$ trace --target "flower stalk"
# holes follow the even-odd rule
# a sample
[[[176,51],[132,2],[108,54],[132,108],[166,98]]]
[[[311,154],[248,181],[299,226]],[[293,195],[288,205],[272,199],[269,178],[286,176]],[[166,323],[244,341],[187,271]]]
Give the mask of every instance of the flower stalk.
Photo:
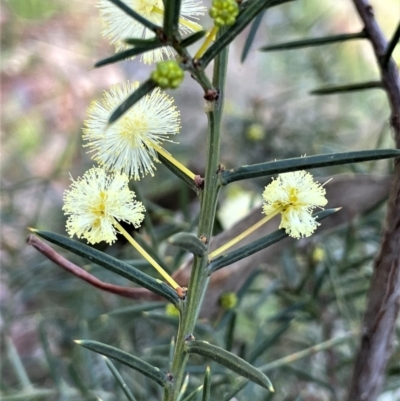
[[[206,39],[195,55],[194,59],[200,59],[205,52],[213,41],[214,41],[219,29],[217,26],[214,26],[207,36]]]
[[[233,246],[251,234],[274,217],[283,211],[283,207],[278,208],[271,214],[266,216],[262,219],[246,230],[219,248],[215,250],[208,255],[208,260],[210,261],[214,259]]]
[[[184,173],[190,178],[194,180],[196,175],[181,163],[177,160],[168,152],[162,148],[154,144],[155,145],[152,144],[151,146],[166,159],[174,165]]]
[[[132,238],[132,236],[122,227],[123,226],[116,221],[115,220],[114,225],[118,230],[128,241],[147,261],[152,265],[169,284],[178,292],[182,292],[182,288],[176,282],[153,258]]]

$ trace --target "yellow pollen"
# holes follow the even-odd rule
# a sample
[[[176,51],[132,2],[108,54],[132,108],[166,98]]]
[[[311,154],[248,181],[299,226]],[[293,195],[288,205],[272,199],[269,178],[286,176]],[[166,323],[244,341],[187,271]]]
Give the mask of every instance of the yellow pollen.
[[[94,225],[99,227],[100,223],[100,218],[104,216],[105,214],[105,209],[106,209],[105,205],[107,198],[107,193],[103,191],[101,191],[99,195],[99,199],[97,203],[96,203],[90,207],[90,212],[97,216],[98,216],[98,218],[95,223]]]
[[[121,121],[121,125],[119,130],[119,134],[122,139],[129,143],[132,148],[137,148],[142,146],[142,137],[149,131],[148,125],[143,119],[139,118],[135,118],[129,117],[131,118],[126,118]]]
[[[295,188],[291,188],[290,191],[289,195],[290,197],[290,203],[292,204],[296,204],[298,200],[297,193],[297,189]]]

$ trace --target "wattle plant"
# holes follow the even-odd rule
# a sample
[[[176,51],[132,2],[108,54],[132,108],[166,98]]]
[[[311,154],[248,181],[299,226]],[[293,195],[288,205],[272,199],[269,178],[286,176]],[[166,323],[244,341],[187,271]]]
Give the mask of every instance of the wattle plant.
[[[193,392],[187,392],[186,378],[188,362],[195,354],[197,360],[214,362],[221,367],[219,374],[229,376],[226,372],[234,372],[246,379],[232,385],[224,400],[231,400],[249,380],[264,388],[266,395],[277,390],[266,374],[289,361],[281,361],[258,367],[222,346],[204,341],[197,328],[204,295],[213,273],[266,248],[289,236],[297,239],[312,235],[322,220],[340,209],[323,209],[329,201],[325,196],[324,184],[317,183],[306,169],[398,157],[400,153],[397,149],[370,150],[299,157],[227,169],[220,165],[221,123],[224,107],[229,44],[245,29],[271,7],[280,5],[287,0],[257,0],[238,2],[231,0],[214,0],[210,9],[213,27],[207,34],[195,20],[206,11],[199,1],[183,0],[137,0],[123,2],[119,0],[100,0],[100,15],[105,25],[104,33],[119,52],[95,64],[99,67],[139,56],[147,63],[157,63],[148,79],[141,83],[122,83],[105,92],[102,100],[92,102],[83,132],[84,146],[98,165],[88,171],[65,192],[64,212],[68,216],[67,232],[92,244],[104,241],[110,244],[115,243],[117,233],[124,235],[127,240],[156,271],[156,278],[127,263],[83,243],[51,232],[34,229],[28,242],[61,266],[67,266],[67,260],[58,258],[36,236],[46,240],[130,280],[170,304],[167,315],[178,320],[176,334],[171,342],[169,368],[164,370],[113,345],[95,341],[89,338],[75,340],[77,344],[124,364],[146,376],[163,389],[163,401],[211,400],[215,390],[221,383],[210,368],[203,364],[203,382]],[[139,227],[146,218],[145,208],[128,186],[130,179],[138,181],[146,175],[157,175],[156,165],[161,162],[200,198],[200,210],[197,227],[192,231],[177,233],[171,241],[193,255],[193,264],[187,289],[173,278],[163,267],[162,257],[151,255],[127,232],[122,223]],[[161,89],[179,89],[181,82],[190,76],[201,86],[206,104],[208,127],[204,165],[204,177],[197,176],[161,146],[180,130],[180,113],[174,105],[172,97]],[[272,175],[276,175],[262,193],[264,218],[234,239],[210,253],[209,244],[213,236],[219,194],[231,183],[264,176],[267,185]],[[281,219],[275,231],[232,251],[231,248],[278,214]],[[107,364],[129,400],[136,400],[112,363],[107,359]],[[228,294],[220,303],[227,310],[234,308],[237,299],[234,294]],[[123,295],[134,293],[133,289],[102,286],[104,290]],[[188,47],[201,41],[205,37],[195,56],[189,52]],[[318,349],[333,347],[338,341],[334,339]],[[212,76],[206,74],[206,68],[213,61]],[[306,357],[316,350],[308,350],[298,358]],[[95,281],[91,275],[84,279],[94,285]],[[145,292],[138,291],[135,296],[137,301]],[[69,269],[79,276],[78,269]]]

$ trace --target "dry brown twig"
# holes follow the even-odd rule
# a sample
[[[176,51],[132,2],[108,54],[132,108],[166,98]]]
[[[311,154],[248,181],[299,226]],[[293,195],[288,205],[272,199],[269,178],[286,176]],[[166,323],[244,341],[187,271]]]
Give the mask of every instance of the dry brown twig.
[[[367,305],[361,333],[361,342],[354,366],[352,379],[350,383],[348,397],[348,401],[372,401],[376,399],[381,391],[383,385],[387,363],[392,351],[393,337],[397,317],[400,305],[400,158],[394,160],[394,173],[389,198],[387,214],[380,250],[374,264],[374,271],[368,296]],[[400,149],[400,79],[398,70],[393,59],[386,63],[388,44],[380,28],[375,19],[373,9],[367,0],[352,0],[364,25],[364,29],[373,48],[380,70],[383,89],[386,91],[391,111],[390,123],[394,133],[395,146]]]

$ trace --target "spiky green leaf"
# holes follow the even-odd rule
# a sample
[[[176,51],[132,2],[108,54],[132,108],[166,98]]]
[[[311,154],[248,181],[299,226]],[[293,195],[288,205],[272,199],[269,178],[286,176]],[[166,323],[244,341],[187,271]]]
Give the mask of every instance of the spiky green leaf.
[[[139,46],[119,52],[114,55],[101,60],[95,63],[93,67],[97,68],[124,60],[128,59],[146,52],[163,46],[160,42],[153,42],[153,45],[143,46]]]
[[[181,247],[192,253],[192,254],[196,256],[201,257],[206,253],[207,247],[195,234],[191,233],[184,232],[180,232],[170,237],[167,241],[172,245]]]
[[[117,120],[133,106],[137,102],[143,97],[154,89],[157,85],[153,80],[149,79],[144,82],[130,95],[114,110],[109,119],[108,123],[111,124]]]
[[[35,233],[46,240],[105,268],[136,283],[161,296],[176,305],[179,303],[179,298],[175,291],[170,286],[143,273],[139,270],[111,256],[79,242],[52,232],[37,230]]]
[[[342,85],[325,87],[313,90],[309,92],[312,95],[329,95],[333,94],[353,92],[357,91],[373,89],[383,89],[382,81],[368,81],[354,84]]]
[[[325,154],[314,156],[301,157],[281,160],[240,167],[233,169],[227,170],[221,173],[221,182],[223,186],[233,182],[245,179],[254,178],[283,173],[300,170],[353,163],[390,158],[400,157],[400,150],[396,149],[378,149],[371,150]]]
[[[273,392],[274,390],[269,378],[259,370],[241,358],[219,347],[203,341],[187,341],[185,345],[185,349],[188,353],[197,354],[213,360],[214,361],[226,367],[236,373]]]
[[[362,32],[344,34],[334,35],[324,37],[316,38],[305,39],[301,40],[288,42],[272,45],[265,46],[260,48],[260,51],[268,52],[269,51],[276,51],[293,49],[318,46],[340,42],[358,39],[363,39],[367,37],[365,31],[360,31]]]
[[[158,368],[153,366],[139,358],[119,349],[106,344],[101,343],[96,341],[86,340],[74,340],[77,344],[93,351],[100,354],[116,360],[127,366],[128,366],[150,378],[161,386],[164,386],[167,381],[167,376]]]

